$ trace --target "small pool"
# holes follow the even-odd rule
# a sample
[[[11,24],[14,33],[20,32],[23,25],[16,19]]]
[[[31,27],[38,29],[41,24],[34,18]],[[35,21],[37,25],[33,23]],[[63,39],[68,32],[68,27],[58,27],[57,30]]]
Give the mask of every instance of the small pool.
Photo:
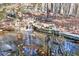
[[[52,37],[49,42],[47,43],[49,44],[45,44],[45,41],[43,39],[35,38],[37,39],[33,39],[29,41],[30,40],[25,41],[27,42],[26,46],[27,45],[29,44],[27,43],[31,41],[31,45],[42,46],[46,45],[47,46],[48,45],[49,52],[51,56],[72,56],[79,55],[79,44],[74,43],[69,39],[62,38],[64,39],[62,40],[64,40],[62,44],[61,44],[52,40],[54,39]],[[25,48],[28,52],[30,50],[31,51],[32,50],[32,52],[36,52],[35,51],[34,49],[31,49],[31,50],[29,48]],[[26,52],[24,52],[27,54],[30,54]],[[37,53],[36,54],[37,56]],[[32,54],[31,53],[31,55],[32,55]]]
[[[24,54],[24,56],[38,56],[37,49],[37,48],[41,46],[45,47],[46,46],[47,47],[49,51],[48,51],[50,56],[75,56],[79,55],[79,44],[75,43],[74,43],[69,39],[63,38],[64,42],[63,40],[63,43],[59,44],[61,43],[53,40],[54,39],[58,36],[53,36],[55,37],[51,36],[49,37],[51,37],[48,43],[48,45],[45,40],[46,39],[48,38],[42,39],[41,37],[41,39],[37,37],[30,37],[29,39],[27,38],[24,40],[23,41],[24,46],[34,46],[30,48],[28,47],[23,48]],[[18,49],[16,47],[16,43],[14,43],[13,40],[15,41],[16,42],[15,39],[16,41],[16,38],[10,35],[11,36],[7,36],[3,38],[1,36],[0,39],[0,47],[2,47],[0,48],[0,55],[6,56],[9,55],[20,55],[18,53]],[[6,48],[7,47],[11,47],[6,49],[5,49]],[[4,52],[3,49],[1,49],[2,48],[4,48],[4,50],[5,48]]]
[[[52,47],[50,48],[51,50],[51,55],[57,56],[61,55],[59,56],[72,56],[79,55],[79,44],[74,43],[70,42],[72,41],[66,40],[61,44],[52,44]]]

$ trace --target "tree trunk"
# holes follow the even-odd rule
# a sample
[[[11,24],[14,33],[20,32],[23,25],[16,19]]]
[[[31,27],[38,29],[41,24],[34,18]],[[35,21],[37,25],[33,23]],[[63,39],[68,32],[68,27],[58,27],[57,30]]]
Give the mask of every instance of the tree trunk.
[[[53,3],[51,3],[51,12],[53,12]]]
[[[70,7],[70,10],[69,15],[74,16],[74,13],[73,13],[75,5],[74,7],[74,3],[72,3]]]
[[[77,14],[76,16],[79,17],[79,5],[78,3]]]
[[[45,12],[45,3],[42,3],[42,12]]]

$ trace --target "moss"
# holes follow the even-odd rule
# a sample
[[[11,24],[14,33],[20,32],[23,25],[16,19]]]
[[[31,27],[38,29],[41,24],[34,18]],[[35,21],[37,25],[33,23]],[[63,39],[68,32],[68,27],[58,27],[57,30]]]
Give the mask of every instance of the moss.
[[[0,20],[2,20],[5,16],[5,8],[1,11],[0,12]]]
[[[4,17],[4,14],[2,13],[0,13],[0,19],[1,21]]]

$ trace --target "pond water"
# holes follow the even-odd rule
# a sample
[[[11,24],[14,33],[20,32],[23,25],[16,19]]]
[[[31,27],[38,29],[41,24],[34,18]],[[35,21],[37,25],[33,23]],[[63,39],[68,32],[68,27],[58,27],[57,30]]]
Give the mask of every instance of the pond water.
[[[51,35],[50,36],[51,37],[50,40],[47,42],[47,41],[45,41],[47,38],[44,40],[44,39],[41,39],[37,37],[37,38],[32,38],[32,40],[30,40],[31,41],[31,45],[36,45],[36,46],[46,46],[49,49],[49,52],[51,56],[75,56],[75,55],[79,55],[78,51],[79,52],[79,44],[73,43],[73,40],[67,39],[66,38],[62,38],[63,40],[61,44],[60,41],[56,41],[55,39],[61,39],[61,38],[57,38],[57,35],[56,38],[55,38],[55,36],[52,37]],[[37,55],[37,53],[36,53],[36,49],[31,49],[33,53],[32,54]],[[28,48],[24,48],[30,52],[30,50]],[[28,45],[29,40],[26,41],[27,43],[26,45]],[[54,37],[54,38],[53,37]],[[35,52],[35,53],[34,53]],[[27,53],[28,54],[28,53]]]
[[[45,39],[42,39],[40,36],[39,38],[37,37],[29,36],[29,39],[27,38],[23,40],[24,47],[25,46],[35,45],[37,47],[44,46],[42,47],[47,47],[51,56],[72,56],[79,55],[79,44],[75,43],[73,43],[70,39],[62,38],[63,40],[60,44],[60,41],[58,40],[59,41],[55,40],[58,39],[62,39],[58,37],[58,38],[56,37],[58,36],[53,36],[49,35],[50,38],[47,39],[51,39],[50,40],[46,40],[47,38],[47,35]],[[16,38],[10,35],[5,36],[7,37],[1,38],[0,36],[0,56],[3,55],[3,56],[10,55],[17,55],[17,51],[18,51],[16,47],[16,44],[12,41],[15,41]],[[25,57],[26,56],[38,56],[37,49],[38,48],[32,48],[27,47],[23,48],[23,49]],[[10,54],[14,52],[15,52],[15,54]]]
[[[51,55],[57,56],[61,55],[60,56],[64,55],[67,56],[72,56],[79,55],[79,54],[77,54],[79,51],[78,52],[79,48],[79,45],[71,42],[71,41],[66,40],[62,43],[64,44],[52,44],[51,53]]]

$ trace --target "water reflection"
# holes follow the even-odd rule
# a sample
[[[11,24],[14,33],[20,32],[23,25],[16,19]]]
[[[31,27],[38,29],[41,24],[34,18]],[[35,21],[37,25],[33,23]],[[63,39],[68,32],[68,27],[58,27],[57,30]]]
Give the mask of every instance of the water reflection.
[[[56,42],[52,41],[51,42],[51,55],[57,56],[61,55],[60,56],[64,55],[62,56],[66,55],[64,56],[70,56],[79,55],[79,54],[77,54],[79,48],[79,44],[74,43],[69,39],[65,39],[64,37],[64,40],[62,44],[59,44],[59,43],[55,41]]]
[[[13,41],[15,40],[16,39],[12,36],[7,36],[9,35],[5,36],[1,38],[0,39],[0,56],[7,56],[12,55],[12,53],[16,52],[16,46]],[[14,40],[12,40],[13,38]]]
[[[57,38],[57,35],[56,38],[50,35],[51,38],[50,39],[49,41],[48,40],[46,41],[47,38],[45,39],[45,42],[44,39],[41,39],[37,37],[35,38],[34,38],[31,40],[32,45],[36,45],[36,46],[43,46],[43,47],[46,46],[47,47],[47,51],[50,53],[49,55],[51,55],[51,56],[59,56],[60,55],[60,56],[74,56],[74,55],[78,55],[78,53],[77,53],[79,49],[79,44],[73,43],[70,39],[62,38],[62,37],[60,38],[59,37]],[[36,49],[35,50],[34,49],[31,49],[32,51],[31,52],[34,52],[35,51],[36,52]],[[63,41],[61,42],[58,39],[63,39]],[[27,48],[28,51],[29,49]],[[28,43],[28,40],[27,40]],[[44,43],[46,43],[44,44]],[[49,39],[49,38],[48,38]],[[30,51],[29,51],[30,52]],[[27,53],[28,54],[28,53]],[[37,54],[37,53],[36,53]]]
[[[26,40],[25,38],[22,43],[24,44],[22,45],[27,47],[23,47],[24,55],[27,56],[37,56],[41,54],[38,54],[37,50],[39,49],[37,48],[43,47],[46,52],[47,50],[48,55],[55,56],[72,56],[79,55],[79,44],[75,43],[73,42],[75,41],[66,38],[57,36],[55,35],[56,36],[51,35],[47,35],[45,38],[45,39],[35,36],[31,36],[31,41],[30,39],[31,42],[31,46],[29,42],[30,37],[29,40],[26,36]],[[7,55],[19,55],[18,52],[17,48],[15,47],[17,46],[15,42],[14,44],[14,40],[16,43],[15,39],[16,41],[16,38],[10,35],[8,35],[2,38],[0,36],[0,55],[6,56]],[[14,52],[15,50],[15,54],[11,54]]]

